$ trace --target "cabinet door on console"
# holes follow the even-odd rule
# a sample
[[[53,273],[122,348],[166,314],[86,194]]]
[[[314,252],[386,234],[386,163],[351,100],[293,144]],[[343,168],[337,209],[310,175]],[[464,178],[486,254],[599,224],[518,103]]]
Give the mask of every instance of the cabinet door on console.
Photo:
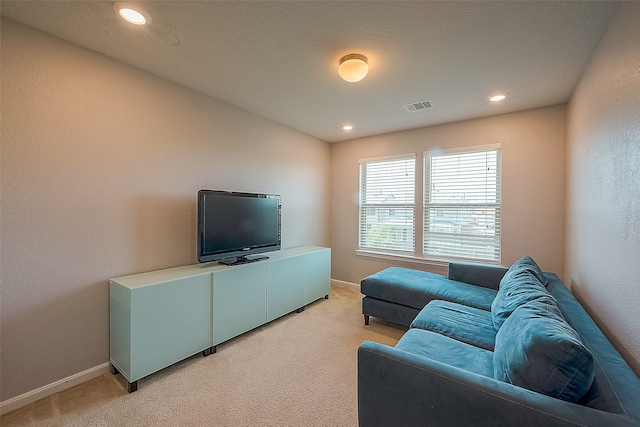
[[[308,304],[329,294],[331,278],[330,279],[331,263],[331,250],[327,248],[323,248],[316,251],[312,251],[305,254],[305,276],[304,299],[304,303]]]
[[[303,306],[303,295],[305,267],[304,265],[303,256],[295,256],[287,258],[270,260],[267,266],[268,271],[267,288],[267,321],[271,321],[279,317],[289,313]]]
[[[130,381],[134,381],[212,346],[211,305],[211,275],[200,275],[131,290],[131,364]]]
[[[248,331],[266,322],[266,262],[259,262],[254,264],[246,264],[214,272],[213,277],[213,340],[215,345]]]

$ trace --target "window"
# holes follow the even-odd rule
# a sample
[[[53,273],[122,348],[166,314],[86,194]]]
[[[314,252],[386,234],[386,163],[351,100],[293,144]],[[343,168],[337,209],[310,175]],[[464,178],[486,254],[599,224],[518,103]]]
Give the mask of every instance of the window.
[[[445,259],[463,259],[475,261],[500,262],[500,237],[501,163],[500,148],[496,146],[480,151],[433,153],[424,152],[423,242],[423,255],[428,258]]]
[[[360,161],[359,210],[359,247],[363,249],[407,252],[414,253],[415,244],[415,179],[416,159],[415,155],[401,157]]]

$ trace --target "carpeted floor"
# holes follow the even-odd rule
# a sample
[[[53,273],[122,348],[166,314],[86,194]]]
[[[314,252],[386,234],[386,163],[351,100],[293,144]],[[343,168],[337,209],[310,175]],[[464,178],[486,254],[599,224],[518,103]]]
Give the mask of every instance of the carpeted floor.
[[[394,345],[406,329],[396,325],[372,319],[371,324],[365,327],[361,313],[361,295],[357,286],[333,282],[329,300],[320,300],[306,307],[305,311],[288,315],[218,346],[218,352],[208,357],[197,355],[141,380],[138,391],[127,394],[123,377],[106,374],[87,382],[33,403],[2,416],[0,422],[2,426],[36,425],[41,426],[185,426],[198,425],[221,426],[357,426],[357,348],[364,339]]]

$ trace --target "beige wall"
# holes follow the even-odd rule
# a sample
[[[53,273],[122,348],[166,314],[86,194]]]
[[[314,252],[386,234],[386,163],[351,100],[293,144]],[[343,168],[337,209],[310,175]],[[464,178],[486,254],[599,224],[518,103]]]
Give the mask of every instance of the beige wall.
[[[573,95],[568,108],[567,169],[567,220],[566,283],[570,284],[573,292],[589,310],[636,372],[640,374],[640,228],[640,28],[640,2],[624,2],[602,40]]]
[[[328,246],[329,144],[252,115],[71,44],[3,19],[1,54],[2,109],[1,122],[1,397],[2,401],[108,362],[108,278],[195,262],[196,192],[201,188],[278,193],[283,196],[283,247],[311,244]]]
[[[331,149],[331,217],[332,275],[334,279],[357,283],[369,274],[391,265],[398,265],[446,274],[446,267],[382,260],[356,255],[358,235],[358,159],[414,152],[420,156],[423,151],[438,148],[449,148],[500,143],[502,147],[503,200],[502,205],[502,265],[509,265],[524,255],[531,255],[546,270],[555,271],[562,277],[564,264],[565,144],[565,106],[561,105],[527,111],[389,134],[332,144]]]

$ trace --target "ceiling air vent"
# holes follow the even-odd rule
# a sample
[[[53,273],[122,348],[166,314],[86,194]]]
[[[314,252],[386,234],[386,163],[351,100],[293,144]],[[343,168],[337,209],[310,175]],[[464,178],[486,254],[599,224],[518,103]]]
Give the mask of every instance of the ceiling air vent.
[[[411,113],[433,108],[433,103],[429,100],[425,100],[417,102],[408,104],[407,104],[403,106],[407,111]]]

